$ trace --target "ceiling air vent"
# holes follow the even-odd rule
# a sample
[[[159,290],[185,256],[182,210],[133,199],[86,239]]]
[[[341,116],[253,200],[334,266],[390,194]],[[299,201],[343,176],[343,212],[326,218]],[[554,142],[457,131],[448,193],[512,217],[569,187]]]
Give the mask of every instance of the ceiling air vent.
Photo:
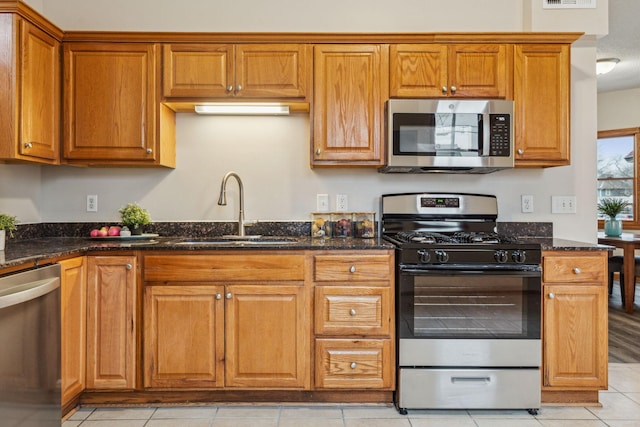
[[[543,9],[581,9],[596,8],[596,0],[543,0]]]

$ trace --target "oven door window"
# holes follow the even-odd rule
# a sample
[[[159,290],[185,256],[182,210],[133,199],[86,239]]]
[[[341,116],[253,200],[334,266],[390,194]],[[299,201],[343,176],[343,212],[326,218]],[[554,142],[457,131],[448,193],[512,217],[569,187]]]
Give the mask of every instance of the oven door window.
[[[482,114],[462,113],[394,113],[393,118],[393,155],[399,155],[416,156],[477,157],[482,154],[482,138],[483,118]]]
[[[483,272],[447,274],[442,272],[435,274],[401,274],[399,279],[398,312],[398,332],[401,338],[465,338],[488,339],[540,339],[541,297],[541,282],[539,274],[496,272]]]

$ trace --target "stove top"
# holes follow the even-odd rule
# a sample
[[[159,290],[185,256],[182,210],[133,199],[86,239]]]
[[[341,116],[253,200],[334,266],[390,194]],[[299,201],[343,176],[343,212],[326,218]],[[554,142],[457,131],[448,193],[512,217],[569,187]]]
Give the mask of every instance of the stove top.
[[[418,243],[427,245],[436,244],[456,244],[460,243],[467,244],[492,244],[507,243],[511,244],[518,243],[517,240],[508,236],[500,235],[494,232],[463,232],[443,233],[423,231],[401,231],[389,237],[399,243]]]

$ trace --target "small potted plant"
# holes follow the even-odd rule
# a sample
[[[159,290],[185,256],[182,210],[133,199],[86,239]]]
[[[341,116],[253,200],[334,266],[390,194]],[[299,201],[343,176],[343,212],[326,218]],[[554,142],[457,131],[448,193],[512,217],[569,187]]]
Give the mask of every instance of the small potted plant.
[[[0,216],[0,251],[3,251],[5,248],[6,235],[8,231],[9,237],[13,237],[13,231],[17,230],[16,225],[17,220],[15,216],[12,216],[7,214],[1,213]]]
[[[604,221],[604,231],[607,236],[620,236],[622,233],[622,221],[617,219],[615,217],[631,204],[627,201],[620,198],[604,198],[598,203],[597,208],[600,213],[609,217],[610,218]]]
[[[138,235],[142,234],[142,226],[152,223],[150,216],[147,210],[146,210],[135,203],[130,203],[119,210],[121,217],[121,223],[129,229],[132,235]]]

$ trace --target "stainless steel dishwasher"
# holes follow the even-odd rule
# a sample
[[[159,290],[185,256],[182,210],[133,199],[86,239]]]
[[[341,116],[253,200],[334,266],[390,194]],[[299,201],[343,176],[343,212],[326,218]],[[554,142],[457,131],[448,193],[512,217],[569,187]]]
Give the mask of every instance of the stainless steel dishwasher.
[[[60,426],[61,420],[60,393],[61,364],[60,345],[60,265],[50,265],[0,277],[0,412],[1,416],[0,425],[35,427]]]

